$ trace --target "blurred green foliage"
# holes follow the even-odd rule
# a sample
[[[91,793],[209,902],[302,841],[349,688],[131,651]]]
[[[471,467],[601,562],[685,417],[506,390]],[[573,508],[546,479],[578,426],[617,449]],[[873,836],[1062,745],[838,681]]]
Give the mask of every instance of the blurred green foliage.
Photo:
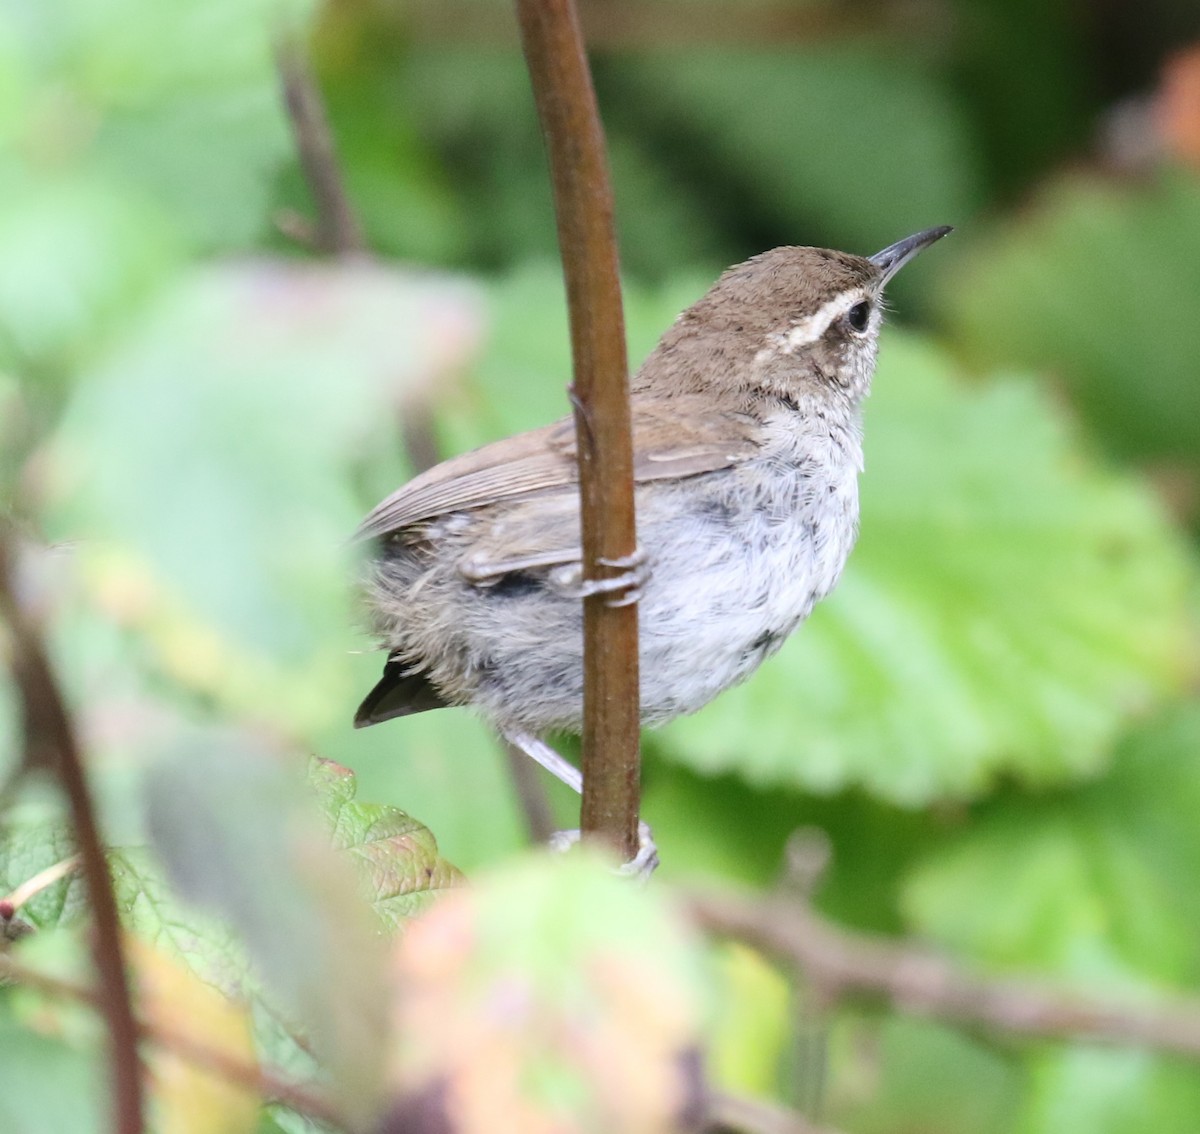
[[[338,870],[305,858],[315,817],[281,767],[312,752],[355,769],[357,783],[317,772],[314,790],[341,849],[366,869],[377,914],[395,926],[463,869],[473,876],[526,843],[521,809],[502,754],[479,722],[455,710],[355,733],[349,717],[381,661],[357,625],[349,535],[358,516],[413,471],[404,433],[448,453],[565,415],[569,359],[549,188],[528,84],[502,0],[456,6],[462,26],[431,25],[423,3],[192,0],[1,0],[0,22],[0,499],[25,535],[18,589],[44,623],[93,766],[123,906],[138,937],[250,1003],[262,1055],[302,1077],[314,1073],[298,1032],[322,1035],[329,1065],[360,1069],[362,1094],[376,1090],[379,964]],[[780,35],[695,42],[711,0],[656,5],[675,15],[681,43],[608,41],[597,3],[595,77],[611,143],[633,364],[726,264],[782,242],[870,251],[927,224],[955,223],[956,234],[900,277],[869,414],[861,542],[839,590],[760,675],[698,715],[647,738],[646,803],[669,881],[775,883],[793,829],[821,827],[833,850],[816,903],[850,927],[922,937],[970,966],[1125,997],[1200,995],[1200,633],[1196,533],[1200,525],[1200,173],[1141,109],[1147,144],[1137,166],[1102,139],[1117,101],[1150,96],[1177,22],[1160,4],[1135,29],[1063,1],[945,0],[863,26],[849,5],[744,0],[746,26],[774,11]],[[885,1011],[840,1010],[827,1021],[826,1120],[851,1134],[1192,1134],[1200,1071],[1146,1052],[1006,1042]],[[727,1085],[796,1102],[799,988],[754,952],[674,945],[689,983],[709,986],[711,1068]],[[320,261],[296,237],[314,210],[279,95],[271,39],[285,26],[307,26],[348,190],[375,258]],[[98,1092],[92,1035],[43,1027],[36,1011],[0,989],[0,1129],[90,1129]],[[0,892],[70,853],[59,804],[36,780],[1,801]],[[594,911],[553,897],[563,880],[529,873],[524,900],[480,882],[493,925],[525,919],[510,944],[547,980],[558,962],[524,946],[558,918],[563,941],[588,936]],[[78,964],[79,882],[62,881],[20,911],[46,957],[60,934]],[[20,763],[18,715],[8,686],[0,688],[0,777]],[[825,16],[822,35],[789,34],[787,17]],[[312,1128],[283,1109],[262,1130]],[[564,826],[575,801],[551,789]],[[257,980],[284,974],[271,999]]]
[[[948,274],[943,292],[948,325],[970,355],[986,362],[1016,362],[1049,370],[1068,390],[1074,406],[1107,447],[1121,456],[1181,465],[1193,477],[1200,467],[1200,383],[1196,382],[1195,298],[1200,289],[1200,185],[1194,175],[1172,170],[1137,188],[1076,177],[1051,186],[1041,193],[1031,213],[1003,225],[962,256],[957,272]]]

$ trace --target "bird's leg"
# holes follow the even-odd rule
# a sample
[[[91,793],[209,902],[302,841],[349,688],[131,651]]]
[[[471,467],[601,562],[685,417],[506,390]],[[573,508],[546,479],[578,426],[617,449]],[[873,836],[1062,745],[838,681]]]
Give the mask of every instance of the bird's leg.
[[[659,864],[657,847],[654,841],[651,829],[647,823],[640,821],[638,832],[638,851],[634,858],[620,865],[616,872],[620,875],[647,881]],[[581,832],[577,829],[555,831],[547,842],[550,849],[558,853],[565,853],[581,840]]]
[[[630,555],[614,558],[600,558],[596,561],[604,566],[620,570],[620,574],[605,579],[586,579],[582,577],[582,567],[578,564],[564,565],[551,572],[551,581],[558,590],[570,597],[582,599],[599,594],[610,595],[605,604],[611,607],[623,607],[637,602],[641,596],[642,588],[650,576],[644,552],[639,546]]]
[[[501,729],[502,735],[513,745],[519,749],[552,774],[561,782],[578,794],[582,794],[582,774],[578,769],[547,744],[532,734],[519,730]]]
[[[602,585],[605,592],[616,592],[605,604],[614,608],[627,606],[637,602],[641,598],[642,589],[649,577],[649,571],[643,550],[638,545],[630,555],[610,559],[602,557],[598,559],[598,563],[611,568],[620,569],[623,573],[609,580],[593,581],[591,585],[598,586]],[[621,584],[618,586],[609,586],[609,584]]]
[[[582,774],[578,769],[542,740],[532,734],[517,729],[501,729],[502,735],[510,743],[534,760],[577,794],[582,794]],[[635,857],[618,868],[618,873],[647,880],[659,864],[657,848],[648,823],[639,822],[639,848]],[[556,831],[551,837],[548,844],[555,851],[564,852],[580,841],[581,834],[579,830]]]

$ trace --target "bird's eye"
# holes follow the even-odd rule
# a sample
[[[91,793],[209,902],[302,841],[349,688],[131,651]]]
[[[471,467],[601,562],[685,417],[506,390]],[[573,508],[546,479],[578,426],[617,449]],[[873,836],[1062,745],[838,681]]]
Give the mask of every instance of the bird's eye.
[[[868,302],[864,301],[856,304],[849,309],[846,315],[846,321],[851,330],[857,333],[863,333],[868,327],[871,309]]]

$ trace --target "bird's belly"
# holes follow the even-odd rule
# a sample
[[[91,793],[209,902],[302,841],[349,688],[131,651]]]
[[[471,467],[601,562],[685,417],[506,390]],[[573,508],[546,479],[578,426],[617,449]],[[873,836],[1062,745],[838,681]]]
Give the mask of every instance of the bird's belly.
[[[783,484],[779,493],[736,510],[714,508],[689,530],[674,526],[679,537],[657,547],[653,531],[645,532],[652,572],[640,608],[642,717],[650,725],[697,710],[724,690],[744,680],[785,641],[838,580],[857,534],[857,489],[853,475],[820,487],[820,494]]]
[[[699,478],[638,496],[638,537],[650,570],[639,600],[641,719],[652,726],[697,709],[752,673],[780,645],[836,583],[857,534],[856,465],[819,467],[780,467],[774,476]],[[494,721],[538,731],[579,729],[583,701],[582,605],[577,596],[550,583],[549,572],[519,572],[483,588],[463,580],[451,555],[434,561],[403,552],[383,565],[378,604],[386,645],[428,677],[446,703],[475,705]],[[392,591],[404,595],[404,602],[389,603]]]

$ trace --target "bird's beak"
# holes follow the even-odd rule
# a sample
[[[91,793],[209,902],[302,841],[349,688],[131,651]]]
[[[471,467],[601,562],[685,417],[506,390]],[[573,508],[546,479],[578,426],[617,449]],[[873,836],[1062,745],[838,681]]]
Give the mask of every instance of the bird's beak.
[[[899,241],[869,257],[870,261],[882,270],[881,287],[906,264],[926,248],[952,231],[952,226],[940,226],[922,231]]]

